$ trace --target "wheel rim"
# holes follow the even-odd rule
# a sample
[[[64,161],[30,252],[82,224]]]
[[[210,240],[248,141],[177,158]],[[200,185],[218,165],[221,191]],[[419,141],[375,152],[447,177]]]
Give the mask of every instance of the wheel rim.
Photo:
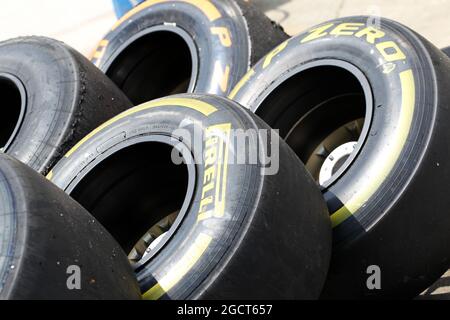
[[[142,260],[146,260],[158,246],[163,240],[167,238],[170,231],[175,222],[178,216],[179,212],[178,210],[162,219],[148,230],[135,245],[128,255],[129,260],[134,264],[141,262]]]

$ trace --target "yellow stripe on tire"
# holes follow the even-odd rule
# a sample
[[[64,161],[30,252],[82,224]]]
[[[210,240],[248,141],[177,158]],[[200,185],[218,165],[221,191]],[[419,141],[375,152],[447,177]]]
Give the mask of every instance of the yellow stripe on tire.
[[[203,233],[200,233],[186,253],[180,258],[176,264],[172,265],[164,277],[161,278],[156,285],[143,294],[143,299],[150,300],[156,300],[158,299],[167,292],[182,279],[197,262],[206,250],[212,240],[211,236]]]
[[[192,109],[201,113],[206,116],[208,116],[218,110],[212,105],[202,101],[193,99],[185,98],[163,98],[157,100],[151,101],[140,105],[130,109],[124,112],[109,120],[91,132],[75,145],[64,157],[69,157],[88,140],[107,127],[119,120],[137,112],[156,107],[163,107],[178,106]]]
[[[389,149],[386,153],[387,157],[376,169],[367,173],[368,179],[371,183],[365,188],[357,191],[350,200],[345,203],[344,206],[331,215],[332,226],[336,227],[352,215],[363,206],[378,189],[390,173],[397,162],[407,140],[413,118],[415,103],[415,84],[412,70],[409,69],[399,74],[400,78],[402,97],[401,104],[400,119],[395,132],[390,142]]]

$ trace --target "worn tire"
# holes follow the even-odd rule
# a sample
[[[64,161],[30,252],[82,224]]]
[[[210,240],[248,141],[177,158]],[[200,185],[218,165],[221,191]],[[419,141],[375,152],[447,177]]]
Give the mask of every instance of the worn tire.
[[[226,96],[237,81],[246,73],[250,66],[275,46],[288,38],[281,27],[270,21],[256,6],[244,0],[229,0],[196,1],[181,0],[177,1],[147,1],[134,8],[122,17],[100,43],[93,56],[93,62],[113,80],[125,93],[135,105],[171,94],[189,92],[216,94]]]
[[[284,137],[319,180],[323,169],[328,170],[329,161],[336,160],[333,151],[346,156],[345,145],[328,147],[329,138],[341,128],[346,130],[341,137],[351,136],[355,131],[359,134],[345,139],[357,142],[341,167],[331,167],[335,173],[321,185],[331,214],[334,231],[334,245],[331,266],[323,297],[335,298],[390,297],[398,298],[414,297],[439,277],[450,264],[447,245],[450,241],[450,216],[447,212],[450,202],[446,188],[450,181],[449,149],[450,131],[445,124],[450,122],[449,108],[450,60],[439,50],[413,31],[391,20],[383,19],[379,28],[365,25],[370,17],[349,17],[326,22],[285,42],[254,67],[233,90],[231,97],[253,111],[274,128],[280,128],[280,135]],[[366,282],[374,271],[372,264],[381,268],[381,289],[369,290]],[[350,128],[346,124],[357,120]]]
[[[166,236],[150,251],[150,255],[138,260],[134,265],[145,299],[279,299],[284,298],[311,299],[319,297],[327,271],[331,249],[331,228],[325,203],[318,188],[291,149],[256,116],[226,98],[203,95],[180,95],[152,101],[129,110],[103,125],[78,144],[52,171],[52,181],[76,199],[102,223],[128,252],[144,233],[153,225],[169,214],[178,212],[176,219],[166,231]],[[271,165],[263,166],[260,161],[231,161],[238,151],[240,156],[266,154],[269,145],[274,156]],[[232,135],[237,129],[255,133],[248,136],[248,149],[237,149],[237,142]],[[187,165],[179,166],[172,163],[174,149],[181,152]],[[264,132],[255,129],[264,129],[271,134],[264,140]],[[274,157],[279,153],[279,161]]]
[[[103,122],[130,107],[131,103],[117,87],[85,58],[71,48],[58,41],[41,37],[25,37],[6,41],[0,43],[0,89],[5,107],[2,112],[3,124],[0,129],[0,147],[6,152],[41,173],[46,174],[53,164],[87,133]]]
[[[62,191],[36,172],[6,154],[0,154],[0,299],[140,299],[140,292],[136,279],[127,259],[120,247],[99,223],[84,209]],[[80,289],[69,290],[67,283],[74,283],[68,279],[73,272],[68,270],[69,266],[78,266],[80,270]]]

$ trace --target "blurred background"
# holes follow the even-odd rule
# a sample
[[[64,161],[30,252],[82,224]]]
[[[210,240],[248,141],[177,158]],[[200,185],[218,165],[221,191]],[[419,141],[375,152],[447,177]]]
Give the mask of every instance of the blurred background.
[[[333,18],[352,15],[379,15],[397,20],[416,30],[436,45],[442,47],[450,45],[450,0],[302,0],[251,0],[267,13],[269,17],[283,25],[287,33],[291,35],[298,33],[314,25]],[[62,40],[88,56],[102,37],[110,28],[116,19],[112,0],[14,0],[0,0],[0,41],[10,38],[25,35],[43,35]],[[140,0],[127,0],[131,2],[140,2]]]

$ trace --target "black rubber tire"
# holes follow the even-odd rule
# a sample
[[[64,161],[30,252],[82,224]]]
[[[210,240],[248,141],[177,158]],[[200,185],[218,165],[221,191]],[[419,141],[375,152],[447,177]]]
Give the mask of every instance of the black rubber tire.
[[[449,109],[450,61],[443,53],[413,31],[391,20],[382,19],[379,29],[367,25],[368,17],[349,17],[326,22],[291,39],[277,48],[251,70],[233,90],[231,97],[253,111],[274,128],[279,128],[281,137],[286,137],[294,126],[333,99],[354,95],[366,102],[334,104],[335,109],[321,116],[315,126],[304,126],[303,134],[292,140],[290,145],[304,161],[314,149],[306,150],[307,143],[315,139],[319,129],[334,129],[324,124],[338,120],[345,124],[348,107],[365,109],[365,113],[352,116],[366,119],[360,139],[349,165],[335,181],[322,189],[333,221],[333,255],[330,270],[323,297],[332,298],[390,297],[397,298],[414,297],[439,277],[450,264],[448,251],[450,219],[447,209],[450,205],[446,187],[450,182],[449,150],[450,131],[445,124],[450,122]],[[366,270],[371,264],[381,267],[381,290],[369,290],[366,283],[370,275]]]
[[[5,107],[2,114],[4,124],[0,130],[0,146],[6,152],[41,173],[46,174],[53,164],[80,139],[103,122],[130,107],[131,103],[112,82],[85,58],[73,49],[58,41],[41,37],[24,37],[6,41],[0,43],[0,89]]]
[[[190,92],[215,94],[226,96],[239,79],[246,73],[249,67],[275,46],[288,38],[280,26],[272,22],[254,5],[247,1],[241,0],[235,1],[229,0],[195,1],[178,0],[180,1],[147,1],[134,8],[118,21],[100,43],[93,56],[93,62],[113,80],[125,93],[135,105],[171,94]]]
[[[1,152],[0,160],[0,299],[140,299],[140,292],[138,284],[127,258],[118,244],[96,220],[84,209],[62,191],[30,168],[9,156]],[[67,285],[71,272],[67,272],[68,267],[73,265],[80,267],[80,289],[69,289]]]
[[[440,293],[438,294],[434,291],[440,289],[438,288],[447,287],[448,283],[448,278],[447,274],[444,274],[444,275],[423,293],[423,295],[419,296],[419,299],[430,300],[449,300],[450,296],[448,292],[446,290],[444,293]],[[441,49],[449,58],[450,56],[450,47],[446,47],[442,49]]]
[[[282,140],[279,149],[279,169],[276,174],[276,160],[273,167],[265,167],[258,163],[238,164],[230,160],[234,151],[246,156],[245,150],[237,150],[235,138],[225,138],[239,129],[246,130],[265,129],[273,134],[264,145],[262,134],[249,135],[248,152],[267,151],[267,144],[274,150],[280,137],[253,114],[227,99],[215,96],[186,94],[157,100],[139,106],[118,116],[96,130],[80,143],[72,153],[57,164],[52,172],[52,181],[72,196],[98,219],[128,252],[145,231],[167,214],[181,210],[165,241],[151,258],[140,262],[135,268],[145,299],[279,299],[284,298],[313,299],[319,296],[326,276],[331,250],[331,228],[325,203],[318,188],[293,152]],[[184,151],[187,166],[174,166],[170,154],[177,146]],[[194,130],[200,134],[200,144],[191,147],[186,132],[194,138]],[[224,150],[220,156],[209,156],[215,150]],[[213,195],[221,189],[219,198]],[[207,136],[207,141],[203,148],[203,139]]]

